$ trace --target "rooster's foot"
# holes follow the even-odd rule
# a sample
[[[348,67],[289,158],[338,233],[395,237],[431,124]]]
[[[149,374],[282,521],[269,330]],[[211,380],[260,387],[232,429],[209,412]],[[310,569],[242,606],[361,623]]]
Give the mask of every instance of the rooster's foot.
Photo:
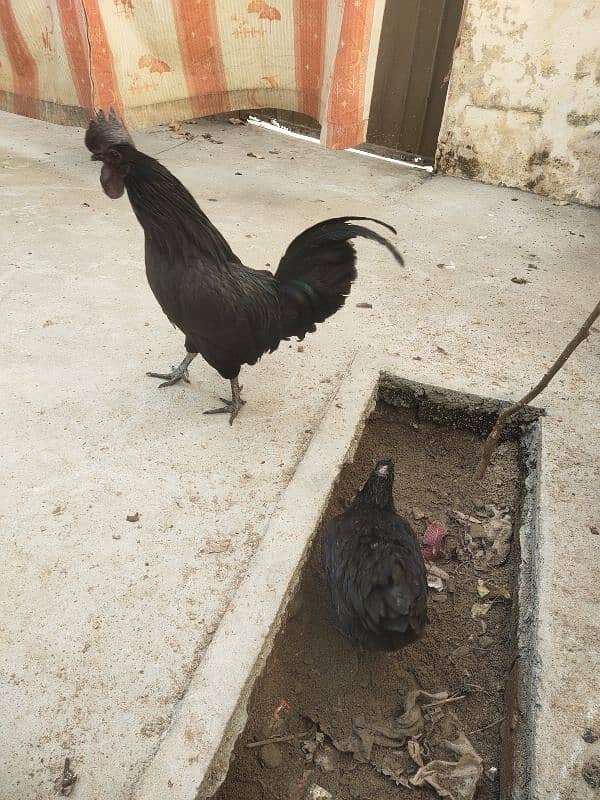
[[[173,366],[170,373],[163,373],[147,372],[146,375],[152,377],[161,379],[164,381],[158,386],[161,388],[173,385],[184,379],[186,383],[190,382],[188,367],[197,354],[194,353],[189,353],[178,366]]]
[[[219,398],[223,404],[223,406],[213,409],[208,410],[202,413],[209,415],[226,413],[230,413],[229,424],[231,425],[246,401],[241,398],[241,391],[243,387],[239,386],[237,378],[232,380],[231,379],[232,399]]]

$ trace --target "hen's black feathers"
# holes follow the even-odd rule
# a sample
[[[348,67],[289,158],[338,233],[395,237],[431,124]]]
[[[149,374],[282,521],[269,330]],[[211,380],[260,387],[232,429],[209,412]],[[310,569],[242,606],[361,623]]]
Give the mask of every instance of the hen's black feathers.
[[[426,622],[426,573],[422,554],[408,521],[395,512],[391,491],[390,471],[393,479],[393,468],[389,462],[379,462],[365,485],[347,511],[330,521],[324,529],[322,543],[326,576],[340,628],[344,634],[366,648],[376,650],[394,650],[416,640],[422,635]],[[378,474],[377,470],[387,466],[387,474]]]

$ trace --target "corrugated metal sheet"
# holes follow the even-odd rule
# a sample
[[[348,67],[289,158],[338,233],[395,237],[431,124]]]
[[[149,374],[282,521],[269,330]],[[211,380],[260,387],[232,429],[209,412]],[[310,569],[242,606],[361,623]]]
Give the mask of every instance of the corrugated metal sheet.
[[[429,163],[433,162],[444,109],[447,85],[446,77],[450,69],[464,0],[388,0],[384,16],[367,138],[368,142],[410,155],[418,155]]]

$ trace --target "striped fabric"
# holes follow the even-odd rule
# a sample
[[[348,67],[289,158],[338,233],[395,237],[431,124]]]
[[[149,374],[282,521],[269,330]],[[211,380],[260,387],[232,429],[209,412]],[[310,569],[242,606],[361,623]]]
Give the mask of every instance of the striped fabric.
[[[132,129],[165,122],[251,108],[272,107],[306,113],[322,122],[322,141],[328,148],[341,149],[364,142],[385,0],[214,0],[0,0],[0,109],[63,124],[84,125],[91,109],[114,106]]]

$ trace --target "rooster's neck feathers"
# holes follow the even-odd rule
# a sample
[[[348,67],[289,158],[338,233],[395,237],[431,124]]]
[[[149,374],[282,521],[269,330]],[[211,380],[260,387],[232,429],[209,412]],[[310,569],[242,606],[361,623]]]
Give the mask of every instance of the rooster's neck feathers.
[[[146,234],[172,252],[184,254],[188,251],[196,256],[209,255],[213,264],[224,264],[238,261],[225,239],[200,208],[190,193],[177,178],[156,160],[138,151],[131,162],[125,185],[133,209]]]

